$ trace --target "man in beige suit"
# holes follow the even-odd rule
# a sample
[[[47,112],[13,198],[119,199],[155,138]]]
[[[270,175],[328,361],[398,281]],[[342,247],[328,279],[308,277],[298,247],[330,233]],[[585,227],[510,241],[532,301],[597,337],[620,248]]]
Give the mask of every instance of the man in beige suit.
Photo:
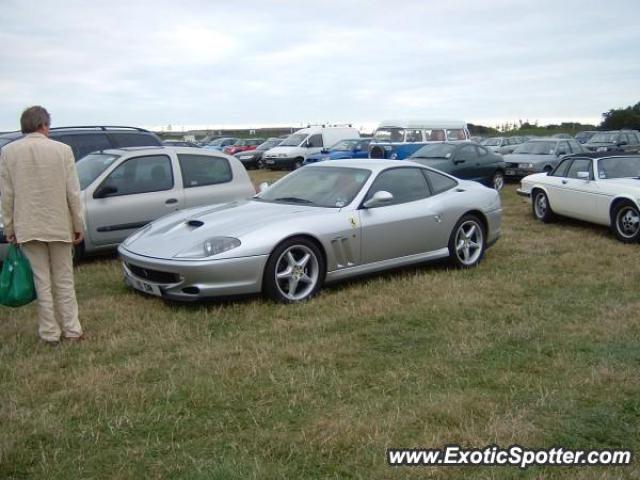
[[[48,344],[54,346],[58,345],[61,337],[77,341],[82,339],[83,333],[78,317],[78,309],[74,287],[73,264],[73,244],[80,244],[84,237],[84,224],[79,185],[73,153],[69,146],[49,139],[50,114],[41,106],[34,106],[25,110],[21,117],[21,127],[24,137],[3,147],[0,156],[0,190],[5,234],[7,241],[18,244],[31,263],[38,300],[39,325],[38,332],[41,339]]]

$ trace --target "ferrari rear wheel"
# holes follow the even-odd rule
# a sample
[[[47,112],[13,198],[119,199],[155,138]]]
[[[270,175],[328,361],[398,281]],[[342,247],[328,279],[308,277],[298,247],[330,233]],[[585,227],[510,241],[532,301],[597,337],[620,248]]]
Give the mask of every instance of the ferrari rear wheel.
[[[482,258],[486,247],[484,226],[481,220],[475,215],[470,214],[462,217],[458,222],[452,232],[449,243],[449,248],[450,256],[454,264],[460,268],[468,268],[476,266]]]
[[[312,297],[319,289],[323,283],[325,272],[325,265],[324,260],[317,246],[310,240],[306,238],[292,238],[281,243],[272,253],[268,260],[264,275],[264,292],[273,300],[285,303],[295,303],[304,301]]]
[[[640,240],[640,212],[637,206],[629,201],[625,201],[616,205],[612,213],[612,225],[614,233],[619,240],[625,243],[634,243]]]

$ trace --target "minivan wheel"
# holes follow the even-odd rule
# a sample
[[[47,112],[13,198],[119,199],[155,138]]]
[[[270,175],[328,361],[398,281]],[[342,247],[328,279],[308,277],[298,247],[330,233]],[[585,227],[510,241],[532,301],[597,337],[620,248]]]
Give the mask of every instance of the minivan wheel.
[[[454,265],[460,268],[470,268],[476,266],[482,258],[486,247],[485,240],[485,233],[482,221],[475,215],[470,214],[462,217],[457,223],[451,234],[448,247],[451,259]]]
[[[312,297],[321,288],[325,274],[325,264],[323,256],[316,245],[310,240],[306,238],[294,237],[283,242],[272,252],[265,268],[264,277],[264,293],[274,300],[283,303],[296,303],[304,301]]]
[[[619,240],[625,243],[633,243],[640,240],[640,212],[637,206],[628,200],[617,204],[612,213],[611,223],[613,231],[617,238]]]

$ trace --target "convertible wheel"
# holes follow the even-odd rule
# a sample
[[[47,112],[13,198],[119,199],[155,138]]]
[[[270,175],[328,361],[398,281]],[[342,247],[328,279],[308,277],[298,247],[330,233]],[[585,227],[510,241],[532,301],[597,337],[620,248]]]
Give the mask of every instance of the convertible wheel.
[[[625,243],[633,243],[640,240],[640,212],[637,206],[630,202],[624,202],[617,205],[613,211],[612,216],[612,226],[614,233],[619,240]]]
[[[483,224],[477,216],[473,215],[465,215],[457,223],[451,235],[449,242],[449,250],[451,259],[456,266],[462,268],[468,268],[476,266],[482,258],[485,250],[485,234]]]
[[[306,238],[292,238],[279,245],[270,256],[265,269],[264,284],[264,290],[267,295],[274,300],[286,303],[293,303],[305,301],[317,292],[323,283],[325,271],[324,259],[315,244]]]
[[[551,222],[555,217],[555,215],[552,210],[549,203],[548,198],[545,192],[540,190],[535,190],[533,194],[532,205],[532,209],[534,217],[539,220],[545,223]]]
[[[504,180],[504,175],[502,171],[496,171],[492,178],[491,184],[493,188],[497,191],[501,191],[504,186],[505,178]]]

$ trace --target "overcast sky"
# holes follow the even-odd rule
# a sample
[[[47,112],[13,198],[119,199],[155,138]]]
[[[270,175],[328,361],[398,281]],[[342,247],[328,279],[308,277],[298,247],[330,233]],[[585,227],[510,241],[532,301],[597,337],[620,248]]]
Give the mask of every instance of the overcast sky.
[[[357,125],[374,123],[386,118],[457,119],[488,125],[521,119],[545,123],[567,120],[600,122],[602,112],[640,101],[640,4],[638,0],[587,1],[426,1],[178,1],[36,1],[0,0],[0,130],[19,129],[19,115],[26,106],[40,103],[52,112],[54,126],[97,124],[149,126],[246,125],[352,122]]]

